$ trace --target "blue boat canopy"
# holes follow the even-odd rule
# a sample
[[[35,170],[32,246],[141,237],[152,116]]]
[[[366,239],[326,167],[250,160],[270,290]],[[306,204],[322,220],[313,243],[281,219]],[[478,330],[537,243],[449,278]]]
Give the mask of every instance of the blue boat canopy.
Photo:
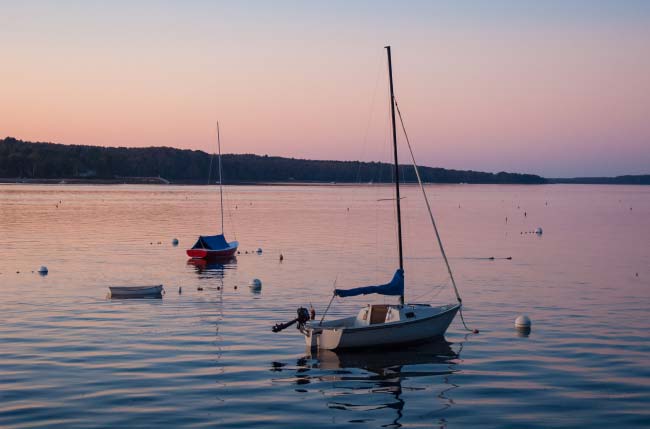
[[[210,236],[200,236],[197,241],[192,248],[193,249],[221,250],[229,247],[229,245],[225,238],[223,234],[218,235]]]
[[[381,285],[360,287],[346,290],[340,289],[335,289],[334,294],[340,297],[347,297],[377,293],[377,294],[398,296],[403,295],[404,289],[404,273],[402,269],[398,269],[389,283]]]

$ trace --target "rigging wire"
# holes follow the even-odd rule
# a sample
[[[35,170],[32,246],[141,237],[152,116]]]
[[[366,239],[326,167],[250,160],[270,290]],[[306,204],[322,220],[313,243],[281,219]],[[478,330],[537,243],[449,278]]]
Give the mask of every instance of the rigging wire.
[[[214,155],[214,151],[211,155],[210,159],[209,168],[208,178],[207,181],[207,185],[210,185],[211,175],[213,159],[215,154]]]
[[[423,300],[423,298],[428,298],[426,299],[430,300],[438,296],[442,291],[445,288],[446,284],[439,284],[437,285],[429,286],[426,292],[415,297],[413,300],[415,302]]]
[[[227,207],[226,210],[231,228],[233,232],[233,236],[236,241],[237,235],[234,226],[232,211],[230,205],[226,204]],[[210,157],[209,170],[207,182],[207,186],[211,184],[212,165],[215,154],[213,151]],[[225,200],[227,204],[229,200],[226,191],[222,189],[220,198],[221,199],[222,208]],[[223,187],[223,174],[221,170],[221,165],[219,167],[221,175],[220,179],[220,186]],[[221,221],[223,226],[224,220],[222,215]],[[222,235],[223,233],[223,227],[222,228]],[[218,163],[221,164],[221,160]]]
[[[369,180],[373,183],[389,183],[394,182],[394,172],[390,163],[383,163],[382,161],[371,164],[367,170]],[[367,149],[369,137],[369,130],[377,109],[375,108],[382,66],[381,56],[379,59],[368,120],[365,129],[362,148],[362,159]],[[383,267],[383,252],[379,251],[379,232],[380,234],[379,221],[380,205],[375,203],[375,247],[375,282],[379,284],[379,266],[381,261]],[[390,124],[390,112],[386,110],[386,117],[383,140],[382,151],[380,159],[384,159],[388,147]],[[345,233],[344,236],[347,237],[347,232],[350,226],[350,219],[351,213],[347,211],[344,228]],[[355,181],[357,185],[361,184],[361,171],[362,163],[359,161]],[[376,197],[384,193],[385,186],[375,186],[374,190]],[[336,296],[333,296],[330,300],[325,311],[325,315],[328,312]],[[394,201],[395,197],[391,198],[375,198],[375,201],[389,200]],[[338,277],[341,272],[337,272],[333,287],[335,290]],[[396,213],[393,212],[394,223],[396,223]],[[396,240],[397,242],[397,231],[395,231]],[[324,319],[324,314],[321,320],[321,324]]]
[[[218,161],[219,183],[220,198],[221,218],[221,234],[224,235],[224,226],[223,203],[223,190],[222,169],[221,154],[220,137],[219,122],[217,121],[218,148],[219,156]]]
[[[219,160],[220,181],[222,204],[223,209],[225,201],[225,208],[228,218],[231,232],[232,231],[234,240],[237,240],[237,235],[235,225],[233,218],[232,206],[230,196],[227,189],[224,185],[224,178],[221,160],[222,156],[221,151],[219,148],[220,155]],[[224,221],[223,216],[222,217],[222,226]],[[222,230],[222,234],[224,233]]]
[[[229,197],[227,190],[224,187],[224,200],[226,203],[226,211],[227,213],[231,231],[232,231],[234,240],[237,240],[237,235],[234,220],[232,213],[231,201],[232,201]]]
[[[381,73],[382,67],[379,66],[382,64],[382,57],[380,54],[378,58],[378,63],[377,70],[373,92],[370,105],[370,114],[368,115],[368,119],[365,130],[362,145],[360,161],[358,165],[357,173],[355,181],[360,184],[362,159],[365,157],[368,143],[368,136],[371,124],[374,117],[375,109],[375,103],[379,81]]]
[[[319,323],[319,325],[322,325],[323,322],[327,313],[328,312],[333,301],[335,299],[336,295],[337,294],[333,293],[331,298],[323,314]],[[338,274],[337,274],[333,283],[333,289],[335,292],[337,280],[338,278]]]
[[[446,255],[438,229],[434,219],[428,198],[419,173],[419,169],[415,160],[414,154],[412,149],[401,113],[395,96],[393,102],[394,102],[409,151],[416,175],[420,187],[428,210],[437,241],[453,286],[456,297],[460,306],[459,311],[463,325],[467,330],[475,333],[479,333],[477,329],[471,330],[466,324],[462,312],[462,302],[448,259]]]
[[[370,104],[369,108],[368,119],[365,127],[356,174],[354,181],[355,185],[360,185],[361,181],[362,161],[366,154],[368,145],[368,140],[370,127],[375,116],[376,106],[376,101],[381,73],[382,56],[379,54],[377,64],[377,71]],[[343,239],[338,240],[340,249],[338,253],[343,255],[346,245],[346,238],[350,229],[351,215],[349,203],[346,205],[347,209],[345,212],[343,231]],[[324,312],[319,324],[323,322],[336,296],[334,293],[338,279],[338,277],[341,272],[337,270],[332,288],[332,296]],[[368,167],[368,173],[370,176],[370,181],[374,179],[373,169]],[[355,195],[354,201],[360,199]],[[355,193],[353,188],[350,193]],[[343,266],[339,264],[339,267]]]

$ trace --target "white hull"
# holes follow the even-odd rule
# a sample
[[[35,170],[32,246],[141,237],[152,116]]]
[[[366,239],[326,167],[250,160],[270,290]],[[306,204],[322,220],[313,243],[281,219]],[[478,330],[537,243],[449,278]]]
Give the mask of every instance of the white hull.
[[[109,286],[112,298],[135,298],[158,297],[162,297],[163,285],[155,285],[151,286]]]
[[[306,326],[303,331],[308,347],[330,350],[378,347],[392,345],[424,342],[443,336],[460,307],[459,303],[440,307],[421,306],[417,305],[397,306],[389,307],[396,321],[388,321],[381,323],[370,323],[370,316],[362,314],[367,310],[362,309],[359,316],[326,322],[321,325],[314,323]],[[388,315],[387,320],[392,316]]]

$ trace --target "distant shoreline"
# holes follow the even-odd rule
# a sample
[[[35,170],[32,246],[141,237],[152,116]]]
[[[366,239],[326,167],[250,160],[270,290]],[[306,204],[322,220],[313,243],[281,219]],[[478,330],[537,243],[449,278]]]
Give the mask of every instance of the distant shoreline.
[[[28,142],[8,137],[0,140],[0,177],[9,178],[11,182],[31,180],[43,183],[155,183],[198,184],[215,183],[218,174],[213,166],[213,155],[201,151],[163,147],[130,148],[69,145],[41,142]],[[395,168],[391,163],[369,161],[311,160],[252,154],[223,154],[223,180],[229,184],[296,183],[325,184],[330,183],[391,183]],[[511,183],[532,184],[547,183],[543,177],[529,174],[501,172],[495,173],[467,170],[456,170],[434,167],[420,166],[419,173],[424,183]],[[401,164],[398,168],[403,182],[416,182],[416,175],[412,165]]]
[[[162,181],[154,177],[152,178],[87,179],[75,178],[43,179],[15,178],[0,178],[0,184],[82,185],[118,185],[195,186],[215,186],[219,183],[203,183],[188,181],[182,181],[176,182]],[[604,181],[600,178],[593,180],[579,181],[575,179],[548,179],[548,183],[473,183],[425,182],[425,185],[515,185],[531,186],[550,185],[614,185],[649,186],[650,182],[628,183],[617,181],[612,177],[610,181]],[[336,182],[280,181],[276,182],[268,181],[258,182],[228,182],[223,184],[229,186],[392,186],[391,182],[364,183],[360,182]],[[401,182],[405,185],[414,185],[418,182]]]
[[[201,151],[161,147],[131,148],[72,145],[38,142],[28,142],[9,137],[0,140],[0,183],[75,184],[156,184],[201,185],[216,183],[217,175],[212,165],[213,155]],[[383,162],[320,160],[301,159],[251,154],[223,154],[223,175],[225,183],[232,185],[333,185],[383,184],[392,182],[395,168],[392,164]],[[496,173],[468,170],[456,170],[437,167],[419,166],[419,172],[423,183],[448,184],[609,184],[650,185],[650,174],[608,177],[545,178],[534,174],[500,172]],[[399,164],[399,179],[404,183],[418,183],[413,165]]]

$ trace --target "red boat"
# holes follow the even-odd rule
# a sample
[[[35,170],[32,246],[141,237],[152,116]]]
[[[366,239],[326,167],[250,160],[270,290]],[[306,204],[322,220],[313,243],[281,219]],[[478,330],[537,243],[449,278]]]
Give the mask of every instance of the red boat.
[[[194,259],[217,260],[231,259],[237,251],[238,245],[238,241],[227,242],[223,234],[224,230],[223,199],[221,159],[219,125],[217,121],[219,161],[218,167],[219,173],[220,199],[221,217],[221,234],[208,236],[199,236],[198,240],[191,249],[187,249],[186,253],[189,257]],[[209,164],[211,168],[212,160]]]
[[[194,259],[219,260],[232,258],[236,252],[238,247],[238,241],[227,242],[223,234],[219,235],[209,236],[200,236],[194,246],[186,251],[188,256]]]

